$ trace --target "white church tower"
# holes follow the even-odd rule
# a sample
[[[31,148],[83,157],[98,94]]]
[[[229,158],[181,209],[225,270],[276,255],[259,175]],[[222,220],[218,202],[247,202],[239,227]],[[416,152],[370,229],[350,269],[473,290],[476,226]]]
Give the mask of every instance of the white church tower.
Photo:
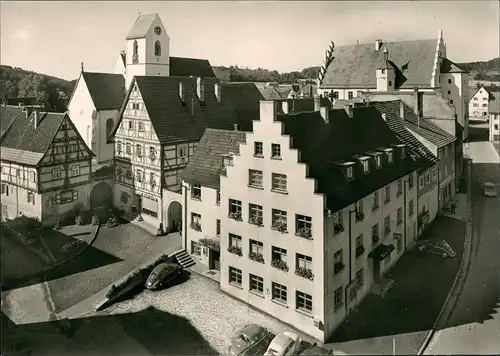
[[[134,76],[169,76],[170,71],[169,64],[170,55],[169,52],[169,37],[158,14],[154,13],[139,16],[130,32],[126,38],[126,43],[125,63],[126,61],[125,82],[127,90]]]
[[[388,58],[389,52],[386,46],[383,51],[384,59],[383,63],[380,68],[376,69],[376,77],[377,91],[391,91],[395,90],[395,71],[393,67],[390,63]]]

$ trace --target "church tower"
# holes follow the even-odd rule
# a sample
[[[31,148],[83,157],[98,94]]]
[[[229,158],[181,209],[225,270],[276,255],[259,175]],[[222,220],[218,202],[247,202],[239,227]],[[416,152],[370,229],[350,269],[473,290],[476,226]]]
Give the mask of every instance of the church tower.
[[[169,37],[158,14],[152,14],[140,15],[126,38],[126,83],[125,83],[127,90],[134,76],[169,76],[170,71],[169,66],[169,61],[170,57],[169,50]]]
[[[376,75],[377,91],[395,91],[395,69],[391,64],[388,59],[389,52],[386,46],[385,47],[383,51],[384,59],[383,63],[380,68],[376,70]]]

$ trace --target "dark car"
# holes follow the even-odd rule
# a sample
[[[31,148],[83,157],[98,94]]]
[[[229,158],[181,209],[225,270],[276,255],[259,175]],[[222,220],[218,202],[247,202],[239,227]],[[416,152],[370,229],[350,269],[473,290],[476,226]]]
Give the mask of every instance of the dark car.
[[[420,252],[426,252],[442,256],[444,258],[455,257],[456,253],[447,242],[443,240],[439,241],[422,240],[417,242],[417,250]]]
[[[337,351],[329,350],[319,346],[315,343],[316,344],[311,345],[311,347],[304,350],[299,355],[315,356],[328,355],[334,355],[332,356],[339,355],[348,355],[344,353],[339,351]]]
[[[181,273],[182,267],[176,264],[172,263],[161,263],[153,269],[146,281],[145,286],[146,288],[151,290],[159,288],[175,278]]]
[[[271,341],[273,336],[269,331],[258,325],[252,324],[244,327],[236,333],[231,345],[228,349],[228,354],[232,356],[241,355],[262,355]]]

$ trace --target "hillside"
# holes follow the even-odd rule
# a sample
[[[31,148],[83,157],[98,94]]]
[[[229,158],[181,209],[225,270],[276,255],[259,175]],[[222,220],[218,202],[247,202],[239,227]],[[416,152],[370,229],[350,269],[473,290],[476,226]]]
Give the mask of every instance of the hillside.
[[[456,63],[463,68],[469,70],[467,71],[482,72],[494,71],[496,72],[500,71],[500,57],[487,61],[480,61],[464,63]]]
[[[289,83],[293,83],[300,79],[309,79],[314,81],[316,78],[320,67],[312,67],[304,68],[301,72],[296,71],[287,73],[280,73],[275,70],[270,70],[261,68],[253,69],[245,67],[238,67],[237,65],[228,67],[222,66],[213,66],[215,72],[219,71],[217,70],[225,71],[229,70],[230,74],[230,80],[234,82],[268,82]]]

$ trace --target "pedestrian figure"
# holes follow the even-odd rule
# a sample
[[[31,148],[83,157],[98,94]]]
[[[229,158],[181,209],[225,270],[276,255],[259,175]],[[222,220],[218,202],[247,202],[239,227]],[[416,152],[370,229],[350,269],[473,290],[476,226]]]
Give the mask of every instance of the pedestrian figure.
[[[454,214],[455,214],[456,208],[456,202],[452,202],[451,205],[451,213]]]

